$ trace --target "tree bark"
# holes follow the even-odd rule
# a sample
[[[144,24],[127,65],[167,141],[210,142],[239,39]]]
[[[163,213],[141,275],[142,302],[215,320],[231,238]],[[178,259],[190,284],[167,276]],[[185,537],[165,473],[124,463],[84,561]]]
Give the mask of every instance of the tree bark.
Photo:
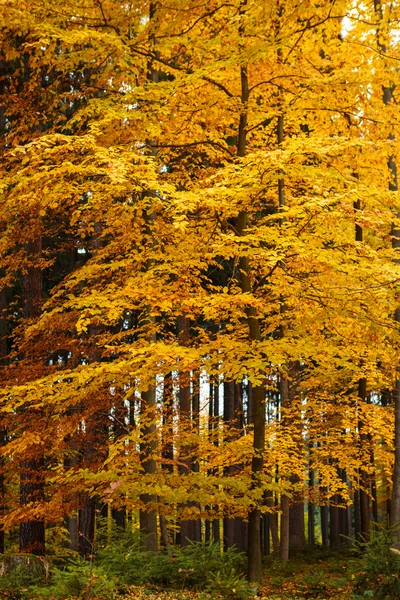
[[[397,366],[396,380],[393,391],[394,410],[395,414],[394,433],[394,444],[395,448],[394,457],[393,484],[390,511],[390,522],[392,527],[395,528],[395,535],[397,539],[397,545],[400,546],[400,372],[400,367]],[[374,7],[378,18],[377,39],[377,45],[383,58],[387,52],[386,45],[381,41],[380,36],[386,32],[382,30],[384,26],[388,27],[389,24],[384,25],[381,0],[374,0]],[[393,155],[388,158],[388,168],[390,176],[389,191],[394,192],[398,192],[398,186],[397,167]],[[400,229],[396,226],[392,226],[392,246],[394,250],[400,251]],[[386,106],[390,104],[393,100],[393,94],[394,86],[383,86],[383,101]],[[394,319],[396,324],[400,324],[400,308],[395,309]],[[389,139],[394,139],[394,134],[390,132]],[[400,212],[395,216],[400,219]],[[395,259],[397,263],[400,259]]]
[[[92,556],[94,552],[95,534],[95,529],[96,499],[85,492],[83,496],[83,501],[78,513],[78,548],[81,556]]]
[[[40,257],[42,250],[42,240],[39,235],[35,240],[27,242],[26,247],[27,264],[26,269],[22,276],[24,314],[27,319],[38,317],[41,311],[42,292],[43,282],[41,268],[33,263]],[[37,458],[32,458],[22,461],[21,466],[20,491],[20,502],[22,506],[32,503],[41,503],[44,499],[44,458],[40,451]],[[22,522],[20,526],[20,551],[41,555],[45,555],[45,527],[43,519],[38,518]]]
[[[329,505],[323,505],[320,508],[321,528],[322,546],[327,549],[329,545]]]
[[[219,429],[219,421],[220,417],[219,413],[220,409],[219,396],[219,382],[214,386],[213,403],[214,422],[214,426],[217,432]],[[212,530],[213,538],[214,542],[220,542],[220,519],[214,519],[212,523]],[[218,437],[215,437],[214,443],[217,447],[219,443]],[[215,510],[218,511],[218,506],[215,506]]]
[[[363,541],[368,542],[370,539],[370,502],[367,490],[369,486],[369,475],[364,469],[360,468],[359,472],[360,486],[359,492],[360,522],[360,536]],[[365,402],[367,394],[366,383],[366,378],[360,378],[358,386],[358,397]],[[362,431],[362,423],[359,419],[359,434],[361,447],[368,442],[367,436]]]
[[[141,432],[140,457],[142,469],[145,475],[154,475],[156,472],[156,461],[154,457],[157,449],[156,428],[155,421],[156,399],[156,390],[154,385],[148,390],[142,393],[142,415],[145,415],[145,425],[141,424]],[[141,500],[145,508],[141,508],[139,516],[141,548],[145,551],[157,552],[158,548],[157,527],[157,512],[153,509],[146,508],[149,503],[157,503],[157,497],[153,494],[141,494]]]
[[[0,367],[6,367],[7,358],[7,321],[6,314],[7,304],[6,291],[4,288],[0,290]],[[3,516],[6,510],[5,501],[5,478],[4,474],[5,460],[3,456],[0,459],[0,515]],[[0,447],[6,446],[7,441],[7,431],[5,425],[1,423],[0,428]],[[4,528],[1,526],[0,533],[0,554],[4,554],[5,550],[5,535]],[[1,107],[0,110],[0,132],[2,128],[1,125]]]
[[[335,494],[332,498],[331,503],[329,508],[330,524],[329,534],[330,546],[331,548],[335,548],[339,547],[341,543],[340,530],[340,525],[339,508],[337,505],[340,499],[338,494]]]
[[[289,515],[290,505],[288,496],[282,491],[281,498],[281,522],[280,545],[280,560],[283,562],[288,560],[289,556],[289,532],[290,522]],[[286,408],[289,400],[289,388],[287,379],[283,376],[281,376],[279,385],[280,395],[280,400],[281,408]]]
[[[312,546],[315,545],[315,507],[309,495],[308,504],[308,545]],[[313,490],[315,485],[315,472],[309,463],[309,490]]]
[[[252,386],[254,433],[252,465],[251,469],[253,481],[253,486],[258,487],[261,482],[264,460],[265,428],[265,386]],[[248,528],[248,580],[253,583],[261,583],[262,577],[260,534],[260,510],[257,502],[250,510]],[[249,294],[252,290],[250,275],[250,262],[248,256],[242,256],[239,261],[239,276],[241,291]],[[246,311],[250,340],[255,341],[261,341],[260,325],[254,307],[248,307]],[[238,149],[238,156],[243,157],[245,153],[247,116],[244,108],[240,118]],[[248,97],[248,90],[247,67],[241,66],[242,102],[244,107],[247,103]],[[243,210],[238,216],[237,229],[239,235],[244,237],[248,222],[248,214]]]

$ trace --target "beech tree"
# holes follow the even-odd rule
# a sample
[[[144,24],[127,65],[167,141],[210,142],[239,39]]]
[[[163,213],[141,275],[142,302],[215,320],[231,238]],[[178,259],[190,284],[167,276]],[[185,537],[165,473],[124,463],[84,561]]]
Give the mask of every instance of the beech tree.
[[[347,508],[360,486],[364,513],[367,475],[376,469],[393,467],[393,407],[365,401],[366,396],[397,388],[398,329],[393,320],[399,276],[396,248],[398,201],[394,175],[398,147],[393,108],[381,88],[395,95],[397,54],[389,54],[380,37],[391,22],[384,6],[368,3],[357,10],[345,0],[320,5],[309,2],[210,1],[206,6],[192,1],[156,2],[120,5],[112,0],[69,4],[40,0],[25,11],[14,0],[0,7],[2,49],[1,102],[3,109],[0,218],[3,235],[0,251],[2,289],[8,289],[32,272],[53,282],[46,293],[25,286],[24,305],[42,305],[24,316],[20,309],[10,320],[12,350],[2,364],[2,419],[9,435],[2,449],[5,488],[10,491],[2,526],[57,521],[81,511],[101,500],[127,512],[139,510],[145,548],[157,550],[157,513],[161,515],[163,543],[168,542],[167,517],[180,520],[183,538],[200,539],[202,520],[234,519],[242,535],[248,530],[249,581],[259,583],[262,579],[260,533],[262,513],[281,513],[280,557],[287,559],[290,538],[304,544],[304,500],[324,506],[330,502],[332,541],[346,531]],[[51,461],[51,472],[37,467],[41,493],[16,498],[11,456],[22,465]],[[247,386],[246,408],[233,401],[234,412],[220,420],[219,381],[239,399],[239,387]],[[203,411],[203,392],[196,389],[200,375],[213,386],[213,410]],[[111,429],[117,389],[126,412],[117,435]],[[41,239],[43,246],[34,259],[27,258],[26,245]],[[266,420],[270,393],[278,395],[280,404]],[[303,484],[309,471],[317,476],[318,484]],[[376,453],[365,451],[365,434]],[[166,416],[176,411],[178,426]],[[58,268],[71,252],[76,258]],[[92,538],[92,520],[85,538]],[[277,546],[277,525],[272,534]]]

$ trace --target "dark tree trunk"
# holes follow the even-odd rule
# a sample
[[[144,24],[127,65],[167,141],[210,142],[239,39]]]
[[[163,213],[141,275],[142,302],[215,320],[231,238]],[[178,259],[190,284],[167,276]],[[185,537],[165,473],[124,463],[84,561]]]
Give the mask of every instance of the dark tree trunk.
[[[69,537],[68,546],[69,549],[75,551],[79,551],[78,536],[79,538],[78,525],[78,516],[70,515],[65,518],[65,524],[68,531],[68,539]]]
[[[304,502],[301,498],[297,503],[291,505],[289,511],[289,546],[290,552],[294,551],[295,552],[303,550],[306,544],[305,539],[305,530],[304,507]],[[293,477],[291,481],[295,481]]]
[[[281,522],[280,545],[280,560],[283,562],[288,560],[289,556],[289,533],[290,519],[289,514],[290,508],[289,497],[283,493],[281,495]],[[280,392],[280,403],[282,408],[286,408],[289,400],[289,388],[287,379],[281,375],[279,388]]]
[[[126,510],[122,509],[112,509],[112,517],[117,527],[124,529],[126,528]]]
[[[360,507],[360,498],[359,489],[355,489],[357,490],[354,490],[353,513],[354,517],[354,536],[356,540],[360,540],[361,538],[361,530]]]
[[[114,398],[113,402],[114,408],[112,432],[115,441],[122,438],[127,433],[127,425],[128,411],[121,393],[117,393]],[[112,518],[117,527],[124,529],[126,528],[126,508],[124,506],[116,508],[112,508],[111,513]]]
[[[254,452],[251,465],[252,481],[254,488],[259,487],[264,464],[265,438],[265,401],[266,393],[264,385],[253,386],[252,394],[253,422],[253,446]],[[260,540],[260,523],[261,513],[257,503],[250,509],[248,525],[248,580],[253,583],[262,583],[261,547]],[[242,159],[246,154],[247,128],[247,105],[249,98],[248,68],[243,63],[240,67],[241,111],[239,118],[237,149],[237,156]],[[251,270],[251,264],[248,256],[241,256],[239,260],[239,279],[240,287],[243,293],[252,293]],[[252,307],[247,307],[246,313],[250,341],[261,341],[261,331],[256,309]],[[236,229],[239,236],[245,236],[248,223],[248,213],[241,210],[237,218]],[[239,7],[239,37],[244,33],[244,23],[242,19],[245,12],[246,3],[244,0]]]
[[[349,511],[347,506],[339,509],[339,519],[340,539],[342,544],[349,543],[349,532],[350,534],[349,525],[349,515],[348,517]],[[338,469],[338,472],[343,482],[347,485],[347,475],[345,469]],[[340,502],[343,506],[345,504],[342,495],[340,495]]]
[[[39,503],[43,500],[44,480],[43,476],[44,462],[42,457],[42,459],[25,461],[21,462],[20,489],[20,500],[22,506],[31,503]],[[20,528],[20,551],[38,555],[45,555],[45,534],[44,521],[40,519],[36,520],[31,520],[21,523]]]
[[[227,426],[232,427],[235,419],[235,385],[233,381],[225,381],[223,385],[224,389],[224,421]],[[224,517],[223,522],[223,532],[224,546],[225,552],[228,548],[232,548],[235,544],[235,519],[233,518]],[[226,469],[227,474],[233,474],[236,469],[233,464]]]
[[[140,456],[142,469],[146,475],[154,475],[156,472],[156,462],[153,457],[157,447],[157,441],[155,433],[154,413],[156,408],[156,391],[154,386],[147,391],[142,393],[142,414],[146,414],[146,424],[141,427],[141,433],[142,441],[140,445]],[[157,514],[155,510],[147,507],[152,503],[156,503],[157,499],[155,495],[149,494],[141,494],[141,500],[146,508],[141,508],[139,518],[140,524],[141,546],[144,551],[157,552],[158,548],[157,527]]]
[[[330,522],[329,538],[330,542],[330,547],[335,548],[339,547],[341,543],[340,530],[340,517],[339,513],[340,509],[337,505],[340,500],[339,494],[335,494],[331,500],[331,504],[329,508]]]
[[[212,440],[213,428],[213,417],[214,395],[214,387],[211,382],[209,385],[209,391],[208,414],[208,427],[209,439]],[[211,541],[211,522],[208,517],[205,522],[205,542]],[[208,470],[208,475],[213,475],[212,471]],[[207,511],[211,509],[208,505],[206,508]]]
[[[315,545],[315,507],[312,501],[311,497],[309,495],[308,506],[308,544],[311,546]],[[314,489],[315,483],[315,472],[310,466],[309,471],[309,485],[310,495],[311,495]]]
[[[214,426],[217,432],[219,431],[219,421],[220,417],[219,410],[220,412],[219,391],[219,384],[217,383],[214,387],[213,401],[214,407],[213,405],[214,417]],[[213,540],[216,542],[220,542],[220,519],[214,519],[212,523],[212,528]],[[218,441],[218,437],[216,437],[214,443],[217,447],[219,443]],[[215,510],[218,511],[218,506],[215,506]]]
[[[200,431],[200,372],[194,371],[192,379],[193,394],[192,397],[192,414],[193,430],[198,438]],[[198,450],[197,444],[193,449],[192,471],[199,474],[200,468]],[[201,519],[199,518],[194,520],[195,532],[195,536],[194,541],[198,542],[202,542]],[[197,507],[200,513],[200,505],[197,503],[192,504]]]
[[[7,348],[7,319],[6,315],[7,303],[6,292],[4,288],[0,290],[0,368],[6,366]],[[5,462],[4,457],[0,457],[0,516],[4,515],[6,509],[5,502],[5,481],[4,472]],[[7,432],[4,424],[0,424],[0,446],[2,447],[6,445],[7,441]],[[0,554],[4,554],[5,550],[5,535],[4,528],[1,526],[0,533]],[[2,129],[1,116],[2,110],[0,106],[0,133]]]
[[[262,516],[261,524],[262,534],[262,539],[261,541],[263,554],[267,556],[271,554],[270,533],[270,514],[265,512]]]
[[[394,447],[395,445],[392,495],[390,509],[390,525],[395,528],[395,533],[397,540],[397,546],[400,547],[400,372],[400,366],[397,364],[397,370],[396,379],[393,391],[394,410],[395,414],[394,433]],[[385,20],[382,10],[382,0],[374,0],[374,6],[378,19],[377,33],[376,38],[379,51],[383,58],[387,52],[387,47],[380,40],[386,38],[387,29],[391,24]],[[393,156],[389,156],[388,163],[388,168],[390,176],[389,191],[394,192],[398,192],[398,183],[397,166]],[[400,250],[400,229],[398,225],[393,225],[391,233],[392,237],[392,247],[396,250]],[[393,102],[393,95],[394,87],[383,86],[383,101],[386,106]],[[400,322],[400,309],[396,308],[394,314],[394,320],[397,326]],[[394,140],[394,134],[392,131],[389,135],[389,140]],[[396,214],[397,220],[400,216],[400,212]]]
[[[281,522],[280,533],[281,531],[280,540],[280,560],[283,562],[287,561],[289,556],[289,525],[290,527],[289,513],[290,509],[289,504],[289,498],[286,494],[282,494],[281,499]]]
[[[155,433],[155,424],[154,420],[156,408],[156,382],[154,381],[147,391],[142,392],[141,413],[149,424],[141,425],[140,461],[145,475],[154,475],[157,467],[154,457],[157,447],[157,439]],[[141,494],[141,501],[145,507],[139,510],[139,517],[141,540],[141,546],[144,551],[158,552],[157,521],[157,512],[148,506],[151,503],[156,503],[157,499],[156,495],[146,494]],[[155,84],[160,81],[160,72],[154,66],[153,60],[149,57],[148,66],[148,80]],[[149,3],[149,19],[151,23],[156,17],[157,5],[154,1]],[[152,234],[150,225],[154,220],[154,214],[150,213],[148,220],[148,234],[151,246]],[[157,153],[154,140],[147,140],[152,154],[154,158]],[[155,318],[149,314],[149,310],[146,309],[145,321],[148,323],[155,323]],[[156,42],[154,35],[150,35],[149,42],[154,49],[154,53],[157,57],[157,51],[155,50]],[[154,342],[158,341],[155,333],[150,333],[147,341]],[[151,268],[153,260],[149,259],[146,265],[147,269]]]
[[[162,467],[163,471],[169,473],[173,473],[173,468],[174,450],[173,445],[174,441],[173,424],[174,394],[172,373],[168,373],[164,376],[163,391],[162,420],[163,424],[162,431],[162,456],[164,460]],[[166,519],[164,514],[160,512],[159,516],[160,528],[160,535],[161,541],[165,549],[170,552],[170,544]]]
[[[39,235],[36,240],[27,242],[26,246],[27,264],[26,269],[22,276],[23,301],[25,318],[29,319],[39,317],[41,310],[42,292],[43,282],[41,269],[33,263],[40,257],[42,250],[42,241]],[[44,458],[40,451],[37,458],[21,461],[20,496],[21,507],[32,503],[41,503],[44,499]],[[45,555],[45,528],[43,519],[37,518],[21,523],[20,528],[20,551],[41,555]]]
[[[359,492],[360,508],[360,536],[362,540],[368,542],[370,538],[370,501],[368,492],[369,484],[369,476],[365,469],[360,468],[359,473],[360,488]],[[366,402],[367,392],[367,383],[365,378],[360,378],[358,385],[358,397],[362,402]],[[368,443],[368,436],[363,431],[363,424],[360,419],[358,424],[359,430],[359,442],[363,450]]]
[[[272,542],[273,552],[275,558],[279,558],[280,550],[280,546],[278,528],[278,501],[275,496],[273,492],[266,492],[266,497],[265,501],[267,505],[274,508],[274,512],[269,513],[269,524],[271,535]]]
[[[179,375],[179,413],[181,422],[184,430],[188,431],[192,426],[192,397],[190,387],[190,373],[181,372]],[[200,541],[200,532],[199,519],[186,519],[182,518],[180,525],[180,534],[179,539],[181,547],[185,547],[192,542]],[[194,460],[195,448],[191,446],[184,446],[182,449],[182,456],[180,459],[180,465],[179,470],[183,475],[195,470],[197,461]],[[190,339],[190,324],[189,319],[184,316],[178,317],[178,329],[180,342],[184,345],[188,344]],[[193,502],[187,504],[187,508],[198,506]],[[182,506],[183,512],[186,507]],[[198,419],[198,414],[195,418]]]
[[[84,494],[82,506],[79,510],[78,519],[78,543],[79,553],[83,556],[92,556],[94,552],[95,530],[96,499],[92,497],[88,494]]]
[[[321,529],[322,544],[326,549],[329,545],[329,505],[323,505],[320,507]]]

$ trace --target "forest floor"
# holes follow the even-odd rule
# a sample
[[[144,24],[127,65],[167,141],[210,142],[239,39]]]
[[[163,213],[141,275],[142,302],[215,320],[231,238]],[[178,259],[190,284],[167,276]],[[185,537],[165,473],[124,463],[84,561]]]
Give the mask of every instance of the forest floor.
[[[356,600],[371,597],[373,592],[357,595],[354,589],[354,582],[361,570],[360,560],[347,551],[337,552],[319,551],[295,557],[283,564],[271,558],[265,561],[264,570],[264,583],[253,596],[234,590],[225,592],[218,596],[208,595],[187,590],[158,590],[148,586],[133,587],[128,595],[124,596],[122,600],[215,600],[231,600],[249,598],[260,598],[264,600]]]
[[[79,558],[66,569],[54,569],[50,581],[32,583],[25,570],[12,572],[0,578],[0,600],[214,600],[369,600],[400,600],[400,557],[390,552],[388,544],[379,546],[370,542],[361,554],[359,546],[345,547],[338,551],[318,549],[308,550],[282,563],[272,557],[264,558],[263,585],[256,589],[249,586],[242,571],[246,562],[240,562],[236,569],[230,568],[236,559],[242,560],[245,555],[223,554],[232,561],[226,564],[215,561],[221,554],[213,555],[214,546],[205,547],[208,554],[204,554],[204,547],[192,547],[192,552],[196,555],[197,561],[188,553],[178,553],[173,561],[180,560],[183,567],[171,569],[171,559],[160,554],[154,557],[155,563],[149,568],[145,562],[128,564],[121,558],[122,569],[116,574],[117,563],[109,563],[107,570],[89,564]],[[131,575],[136,575],[136,581],[142,585],[130,585],[135,579]],[[192,589],[186,589],[192,577]],[[189,557],[191,561],[185,568],[185,562]],[[382,538],[378,534],[375,539],[380,542]],[[122,580],[124,573],[129,579]],[[142,558],[142,553],[133,558]],[[193,591],[201,587],[202,591]],[[149,555],[146,560],[151,563]]]

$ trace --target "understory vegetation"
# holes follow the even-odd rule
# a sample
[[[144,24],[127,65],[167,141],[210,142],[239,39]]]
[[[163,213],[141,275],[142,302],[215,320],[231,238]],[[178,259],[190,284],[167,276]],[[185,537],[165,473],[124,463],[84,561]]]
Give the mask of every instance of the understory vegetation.
[[[40,576],[36,570],[21,564],[0,578],[0,598],[11,600],[135,600],[239,600],[256,597],[272,600],[288,599],[297,600],[317,599],[350,600],[400,600],[400,556],[390,549],[393,543],[392,531],[379,527],[370,542],[345,544],[340,550],[330,550],[319,546],[311,548],[291,557],[289,561],[282,563],[272,556],[265,557],[263,563],[263,584],[258,587],[250,586],[246,580],[246,566],[245,555],[232,549],[222,553],[220,543],[192,543],[181,549],[173,548],[169,554],[165,551],[154,553],[141,551],[138,535],[116,530],[104,537],[100,536],[97,551],[86,560],[72,553],[53,557],[49,577]]]

